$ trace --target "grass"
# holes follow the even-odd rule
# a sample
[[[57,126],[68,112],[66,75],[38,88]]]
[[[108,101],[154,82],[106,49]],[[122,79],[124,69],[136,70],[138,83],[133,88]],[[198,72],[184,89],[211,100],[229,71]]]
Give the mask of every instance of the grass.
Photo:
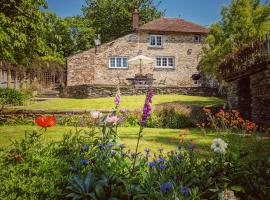
[[[162,148],[167,151],[177,148],[178,144],[178,140],[172,140],[169,138],[174,137],[178,138],[179,133],[186,133],[185,140],[187,144],[192,140],[196,143],[197,150],[204,154],[210,151],[210,147],[211,143],[214,138],[219,137],[223,138],[225,141],[229,143],[229,147],[235,149],[239,148],[244,149],[251,151],[254,151],[254,154],[262,156],[269,156],[270,142],[270,137],[258,142],[255,136],[243,138],[238,135],[218,135],[217,133],[209,132],[206,136],[202,135],[200,129],[184,129],[180,130],[172,129],[152,129],[148,128],[144,130],[144,131],[140,146],[140,151],[142,151],[145,147],[157,150],[158,148]],[[22,126],[0,126],[0,148],[6,147],[11,144],[11,140],[19,140],[23,138],[25,131],[31,131],[35,130],[39,132],[40,128],[36,126]],[[121,139],[118,143],[124,143],[132,151],[134,151],[137,137],[138,127],[119,127],[119,135]],[[43,139],[45,142],[54,141],[60,141],[64,133],[75,132],[75,128],[71,127],[55,126],[56,127],[49,128],[46,133],[44,133]],[[89,130],[86,128],[81,128],[81,130],[85,131]]]
[[[114,97],[109,97],[107,98],[85,99],[80,99],[56,98],[30,104],[21,108],[29,110],[111,110],[114,106]],[[153,99],[153,105],[159,105],[159,104],[171,102],[194,106],[214,106],[221,105],[225,102],[222,99],[214,97],[189,96],[185,95],[156,95]],[[145,100],[145,96],[141,95],[142,96],[122,96],[121,105],[122,108],[131,109],[131,110],[135,109],[142,108]]]

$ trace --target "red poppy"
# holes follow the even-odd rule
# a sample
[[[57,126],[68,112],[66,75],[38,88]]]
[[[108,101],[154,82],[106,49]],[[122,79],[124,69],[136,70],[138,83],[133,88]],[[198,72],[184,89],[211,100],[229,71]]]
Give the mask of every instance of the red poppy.
[[[39,126],[46,129],[46,128],[54,126],[56,123],[56,118],[53,116],[39,116],[41,117],[37,117],[35,120],[35,123]]]

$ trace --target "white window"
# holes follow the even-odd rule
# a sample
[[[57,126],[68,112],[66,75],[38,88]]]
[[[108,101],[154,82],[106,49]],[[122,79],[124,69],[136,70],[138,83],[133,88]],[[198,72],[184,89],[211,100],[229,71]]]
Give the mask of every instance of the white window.
[[[149,45],[153,47],[162,47],[163,45],[163,36],[161,35],[150,35]]]
[[[156,68],[174,68],[175,66],[175,57],[171,57],[159,56],[160,57],[156,57]]]
[[[128,57],[122,57],[118,56],[116,57],[110,57],[109,60],[109,68],[128,68]]]
[[[195,35],[194,38],[194,42],[200,43],[202,40],[202,39],[201,35]]]

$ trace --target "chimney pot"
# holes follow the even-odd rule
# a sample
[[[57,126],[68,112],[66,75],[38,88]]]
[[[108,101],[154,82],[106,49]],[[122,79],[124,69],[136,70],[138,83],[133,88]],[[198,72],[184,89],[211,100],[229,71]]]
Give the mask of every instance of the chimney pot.
[[[137,31],[139,27],[139,13],[137,9],[135,9],[133,13],[132,18],[133,31]]]

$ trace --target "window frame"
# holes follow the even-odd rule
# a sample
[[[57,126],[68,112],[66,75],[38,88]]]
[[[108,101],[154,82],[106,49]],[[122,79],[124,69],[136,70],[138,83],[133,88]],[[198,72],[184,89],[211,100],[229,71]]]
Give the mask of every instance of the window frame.
[[[108,68],[111,69],[127,69],[129,68],[128,61],[128,56],[110,56],[108,60]],[[118,60],[121,59],[121,66],[118,66]],[[111,63],[111,59],[114,59],[114,66],[110,65],[113,63]],[[128,66],[124,66],[124,59],[126,59],[126,65]]]
[[[194,35],[194,42],[197,43],[201,43],[202,41],[202,35],[198,34]],[[196,40],[196,37],[198,37],[198,40]]]
[[[176,65],[176,60],[175,56],[156,56],[155,61],[155,68],[160,69],[175,69]],[[168,65],[170,64],[170,61],[168,60],[173,59],[173,66]],[[158,61],[159,63],[158,59],[159,61],[160,59],[160,66],[158,66]],[[166,63],[166,65],[163,64]]]
[[[149,34],[149,41],[148,45],[151,47],[157,47],[162,48],[164,43],[164,36],[163,35],[155,34]],[[161,44],[159,45],[157,44],[158,40],[157,38],[160,37],[161,39],[160,43],[161,41]],[[152,44],[152,38],[154,38],[154,43],[156,44]]]

